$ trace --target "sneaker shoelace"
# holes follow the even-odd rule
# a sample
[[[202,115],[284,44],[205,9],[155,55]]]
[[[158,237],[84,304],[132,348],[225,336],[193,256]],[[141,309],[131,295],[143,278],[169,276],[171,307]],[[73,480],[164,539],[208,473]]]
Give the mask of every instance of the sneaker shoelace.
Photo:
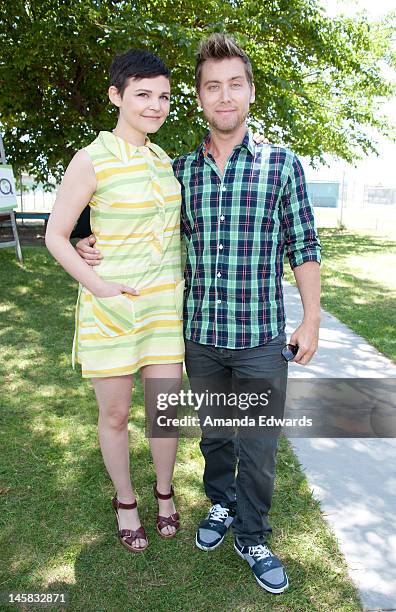
[[[273,556],[270,550],[264,545],[257,545],[255,546],[249,546],[249,555],[257,559],[257,561],[260,561],[268,557],[272,557]]]
[[[222,521],[228,518],[228,514],[229,510],[226,508],[224,508],[218,504],[216,504],[210,508],[208,519],[211,521]]]

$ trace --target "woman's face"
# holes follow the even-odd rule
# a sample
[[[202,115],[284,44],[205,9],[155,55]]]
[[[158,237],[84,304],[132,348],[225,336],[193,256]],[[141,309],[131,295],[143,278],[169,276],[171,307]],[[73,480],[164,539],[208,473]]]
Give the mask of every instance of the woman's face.
[[[157,132],[167,118],[170,108],[170,86],[169,79],[162,75],[157,77],[138,79],[134,77],[130,78],[122,97],[114,86],[109,88],[109,95],[110,99],[119,109],[120,118],[128,124],[133,129],[143,134],[152,133]]]

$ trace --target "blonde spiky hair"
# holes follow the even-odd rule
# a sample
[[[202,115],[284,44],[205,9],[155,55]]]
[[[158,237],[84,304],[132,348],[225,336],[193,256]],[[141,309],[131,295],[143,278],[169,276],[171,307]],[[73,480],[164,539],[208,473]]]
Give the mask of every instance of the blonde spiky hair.
[[[246,76],[250,86],[253,84],[253,74],[250,60],[246,54],[236,43],[232,38],[222,33],[213,33],[208,37],[201,41],[196,57],[195,76],[195,83],[197,91],[199,91],[201,80],[202,65],[207,60],[211,59],[218,60],[227,58],[240,57],[244,63]]]

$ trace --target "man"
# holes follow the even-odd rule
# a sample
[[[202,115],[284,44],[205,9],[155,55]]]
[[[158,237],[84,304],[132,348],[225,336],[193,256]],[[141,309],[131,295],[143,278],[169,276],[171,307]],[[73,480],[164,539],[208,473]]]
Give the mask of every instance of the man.
[[[320,248],[301,164],[292,151],[279,146],[255,144],[245,120],[255,96],[251,63],[243,50],[224,34],[213,34],[201,44],[196,63],[196,87],[199,102],[211,131],[197,150],[174,161],[173,168],[182,188],[182,232],[187,246],[185,316],[186,368],[190,381],[213,382],[230,389],[245,379],[278,379],[281,386],[280,399],[284,403],[288,367],[280,353],[286,342],[282,287],[283,261],[285,250],[294,273],[304,308],[304,319],[289,341],[299,347],[294,362],[306,365],[317,350],[320,315]],[[207,435],[204,429],[200,445],[205,460],[204,487],[212,505],[207,516],[198,527],[195,545],[208,552],[221,544],[228,529],[232,525],[235,552],[248,562],[259,585],[270,593],[282,593],[288,586],[288,578],[280,560],[265,545],[271,530],[268,520],[274,485],[277,436],[230,437]],[[90,250],[80,244],[80,253]]]

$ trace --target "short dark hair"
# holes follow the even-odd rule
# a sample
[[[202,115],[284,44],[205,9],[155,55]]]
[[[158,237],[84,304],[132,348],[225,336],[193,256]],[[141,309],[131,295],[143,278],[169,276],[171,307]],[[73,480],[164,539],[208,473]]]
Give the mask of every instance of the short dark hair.
[[[208,37],[201,41],[196,57],[195,74],[195,83],[197,91],[199,91],[201,80],[202,65],[208,59],[219,60],[228,58],[239,57],[244,62],[246,75],[249,85],[252,86],[253,82],[253,77],[252,66],[249,58],[240,46],[230,37],[222,33],[213,33]]]
[[[115,56],[109,70],[110,85],[115,86],[122,97],[125,90],[128,84],[128,79],[132,77],[137,79],[150,78],[163,75],[170,80],[170,71],[162,60],[154,54],[148,51],[140,49],[130,49],[126,52]]]

